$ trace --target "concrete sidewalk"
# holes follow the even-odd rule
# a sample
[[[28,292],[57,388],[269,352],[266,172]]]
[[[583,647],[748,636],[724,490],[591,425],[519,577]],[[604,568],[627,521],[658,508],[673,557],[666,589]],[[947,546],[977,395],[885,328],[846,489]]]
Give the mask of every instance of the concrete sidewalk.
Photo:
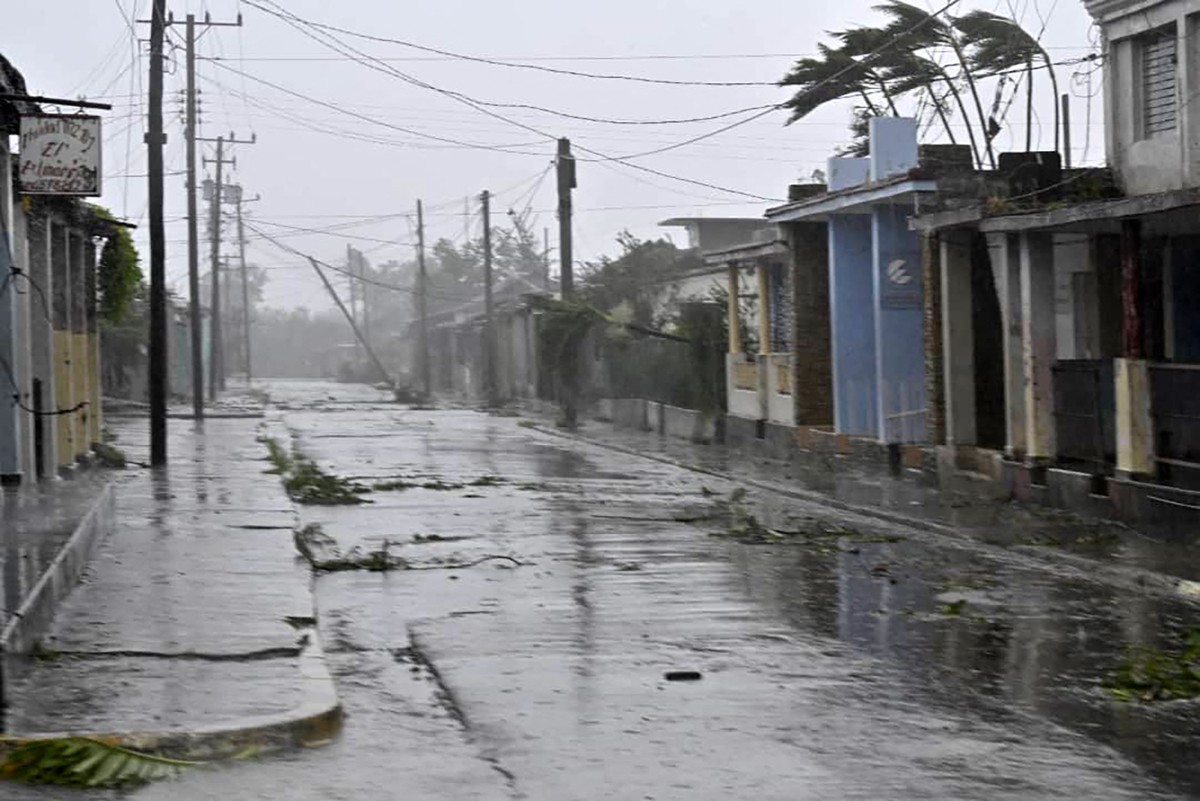
[[[267,747],[328,739],[340,726],[340,708],[317,637],[308,567],[297,564],[292,540],[295,513],[276,476],[264,474],[263,446],[255,440],[271,423],[264,419],[232,418],[171,425],[169,468],[159,471],[132,469],[119,474],[114,487],[118,519],[114,532],[98,547],[82,581],[58,611],[52,627],[12,688],[3,731],[10,739],[70,733],[113,734],[129,746],[200,758],[226,755],[251,745]],[[148,425],[143,417],[111,421],[119,445],[134,462],[148,459]]]

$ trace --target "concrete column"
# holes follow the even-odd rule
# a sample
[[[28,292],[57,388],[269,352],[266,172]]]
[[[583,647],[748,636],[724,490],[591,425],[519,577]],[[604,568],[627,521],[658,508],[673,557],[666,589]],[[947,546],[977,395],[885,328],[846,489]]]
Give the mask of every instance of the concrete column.
[[[946,396],[946,427],[947,445],[973,445],[977,443],[972,275],[972,244],[969,232],[947,231],[940,236],[940,261],[944,363],[944,384]]]
[[[70,253],[71,257],[71,360],[73,396],[71,408],[88,403],[88,380],[90,359],[87,338],[86,301],[86,257],[91,242],[77,229],[72,233]],[[90,405],[84,405],[68,417],[72,421],[74,434],[74,457],[81,457],[91,449],[88,434],[88,422],[90,418]]]
[[[31,321],[31,339],[33,354],[33,378],[37,382],[32,404],[47,412],[55,407],[54,320],[53,316],[55,288],[51,267],[52,227],[49,217],[42,215],[29,221],[29,274],[32,282],[41,289]],[[58,447],[55,418],[43,416],[36,419],[41,442],[40,461],[42,468],[41,477],[54,477],[58,463]]]
[[[36,416],[28,411],[33,408],[33,377],[32,316],[39,307],[34,305],[38,297],[31,283],[30,270],[27,219],[19,203],[13,206],[13,254],[16,265],[21,271],[22,278],[14,277],[9,290],[20,289],[16,299],[16,358],[15,371],[20,389],[21,401],[27,410],[18,413],[19,440],[19,460],[22,467],[23,480],[28,481],[36,477],[36,462],[34,445]]]
[[[1006,406],[1006,453],[1011,458],[1019,460],[1024,458],[1026,446],[1026,425],[1024,381],[1023,322],[1021,299],[1019,236],[1011,234],[998,233],[987,235],[990,260],[1001,310],[1004,359],[1004,371]]]
[[[1148,361],[1137,359],[1117,358],[1114,365],[1117,462],[1117,471],[1127,476],[1152,476],[1156,471],[1153,422],[1151,413],[1149,366]]]
[[[17,293],[12,273],[14,248],[13,231],[13,208],[11,162],[6,137],[0,137],[0,220],[4,240],[0,244],[0,285],[4,286],[0,294],[0,483],[19,483],[22,478],[22,466],[19,453],[19,409],[14,396],[22,390],[16,385],[17,354],[19,345],[17,327]]]
[[[54,339],[53,343],[54,375],[54,392],[52,408],[58,410],[71,408],[74,404],[72,357],[71,309],[71,265],[70,250],[72,245],[67,227],[59,223],[53,223],[52,230],[51,262],[54,288],[53,297]],[[58,468],[68,468],[74,464],[75,444],[75,429],[71,415],[60,414],[53,417],[56,432],[58,463]]]
[[[87,377],[87,416],[88,428],[86,442],[89,446],[102,440],[102,396],[101,383],[100,340],[98,324],[97,271],[97,251],[94,240],[87,242],[85,248],[85,321],[88,368]],[[174,316],[167,318],[173,322]],[[168,330],[173,330],[173,324]]]
[[[729,344],[729,353],[734,354],[742,353],[741,329],[739,298],[739,281],[738,268],[736,264],[730,264],[728,268],[728,296],[727,300],[728,310]]]
[[[794,313],[793,360],[793,397],[796,425],[801,426],[826,426],[833,423],[833,390],[830,318],[828,230],[824,223],[796,223],[788,226],[792,265]]]
[[[758,330],[759,346],[758,351],[761,356],[769,356],[772,351],[771,318],[770,266],[768,262],[760,259],[755,268],[757,282],[758,302]],[[767,361],[763,359],[764,367]]]
[[[1020,277],[1025,415],[1026,421],[1026,458],[1033,460],[1049,460],[1055,456],[1053,389],[1052,367],[1056,358],[1056,330],[1052,239],[1050,235],[1042,232],[1027,232],[1020,235]]]

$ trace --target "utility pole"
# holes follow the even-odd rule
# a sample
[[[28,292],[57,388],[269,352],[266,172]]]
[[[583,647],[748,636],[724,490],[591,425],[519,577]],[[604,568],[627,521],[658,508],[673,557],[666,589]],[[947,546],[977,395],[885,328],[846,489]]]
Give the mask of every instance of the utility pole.
[[[385,383],[394,388],[395,384],[381,361],[363,337],[361,331],[332,285],[324,274],[315,258],[310,256],[309,261],[339,309],[347,319],[357,340],[363,345],[369,357]]]
[[[424,397],[428,400],[432,397],[430,353],[429,347],[427,299],[427,275],[425,259],[425,253],[423,211],[422,200],[417,200],[418,271],[418,302],[420,349],[420,367],[422,379]]]
[[[242,354],[247,386],[252,382],[252,370],[250,324],[250,303],[248,274],[245,253],[245,237],[243,219],[243,194],[239,191],[237,203],[237,221],[241,277],[242,305]]]
[[[355,280],[356,272],[352,246],[347,243],[346,252],[346,271],[349,288],[350,314],[352,325],[357,330],[358,317],[357,304],[357,289]],[[357,338],[355,342],[354,358],[356,364],[361,359],[360,344]]]
[[[211,222],[210,239],[211,259],[210,274],[211,292],[209,399],[214,402],[223,382],[224,367],[223,362],[223,340],[221,326],[220,280],[220,237],[221,230],[220,207],[223,186],[224,144],[224,137],[217,137],[216,177],[211,198]]]
[[[199,256],[196,155],[197,111],[195,34],[196,20],[192,13],[186,16],[186,126],[188,251],[188,272],[192,395],[193,416],[197,419],[204,419],[204,386],[202,328],[199,274]],[[234,23],[213,22],[207,14],[201,24],[205,27],[241,27],[242,19],[240,13]],[[173,19],[167,25],[177,24]]]
[[[223,168],[226,163],[236,165],[236,159],[224,159],[224,144],[255,144],[257,135],[252,135],[250,139],[240,140],[231,132],[228,138],[220,135],[215,139],[197,137],[196,141],[215,142],[217,146],[215,176],[211,201],[211,298],[209,398],[215,401],[218,391],[225,388],[224,340],[222,323],[221,266],[220,246],[221,242],[221,206],[224,187],[223,180]]]
[[[165,139],[163,128],[163,46],[166,21],[166,0],[154,0],[151,19],[148,131],[145,138],[148,149],[148,206],[150,246],[150,299],[149,370],[151,466],[164,466],[167,461],[167,335],[165,269],[164,188],[163,150]]]
[[[481,203],[484,271],[485,311],[483,338],[484,374],[486,403],[492,408],[499,407],[499,401],[495,357],[493,280],[490,213],[490,191],[484,190],[480,196]]]
[[[196,122],[195,51],[195,16],[188,13],[186,20],[186,46],[187,80],[186,115],[188,250],[188,271],[192,394],[193,417],[201,421],[204,416],[204,397],[202,353],[202,342],[198,253],[198,233],[196,183]]]
[[[575,164],[569,139],[564,137],[558,140],[556,167],[558,202],[561,295],[564,302],[569,303],[574,299],[572,219],[572,190],[577,186]],[[577,425],[577,365],[578,353],[564,350],[562,366],[563,388],[563,427],[574,429]]]

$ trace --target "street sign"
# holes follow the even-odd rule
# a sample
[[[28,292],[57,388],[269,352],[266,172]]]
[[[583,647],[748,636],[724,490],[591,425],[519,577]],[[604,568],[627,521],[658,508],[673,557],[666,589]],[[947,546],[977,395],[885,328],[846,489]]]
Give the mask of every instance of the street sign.
[[[21,192],[25,194],[84,196],[101,196],[101,119],[96,116],[70,115],[22,115],[20,125],[19,183]]]

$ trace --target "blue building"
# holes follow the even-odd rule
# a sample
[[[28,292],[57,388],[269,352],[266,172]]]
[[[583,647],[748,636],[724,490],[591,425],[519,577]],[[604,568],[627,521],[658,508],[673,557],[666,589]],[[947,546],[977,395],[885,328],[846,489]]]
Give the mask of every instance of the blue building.
[[[921,239],[909,227],[909,218],[920,212],[922,200],[936,194],[938,181],[921,169],[916,121],[904,118],[878,118],[870,121],[869,158],[831,158],[828,167],[828,192],[769,210],[766,217],[776,224],[826,223],[828,234],[828,263],[834,421],[836,433],[871,437],[886,443],[911,443],[925,441],[927,416]],[[797,381],[803,381],[804,365],[796,365]]]

